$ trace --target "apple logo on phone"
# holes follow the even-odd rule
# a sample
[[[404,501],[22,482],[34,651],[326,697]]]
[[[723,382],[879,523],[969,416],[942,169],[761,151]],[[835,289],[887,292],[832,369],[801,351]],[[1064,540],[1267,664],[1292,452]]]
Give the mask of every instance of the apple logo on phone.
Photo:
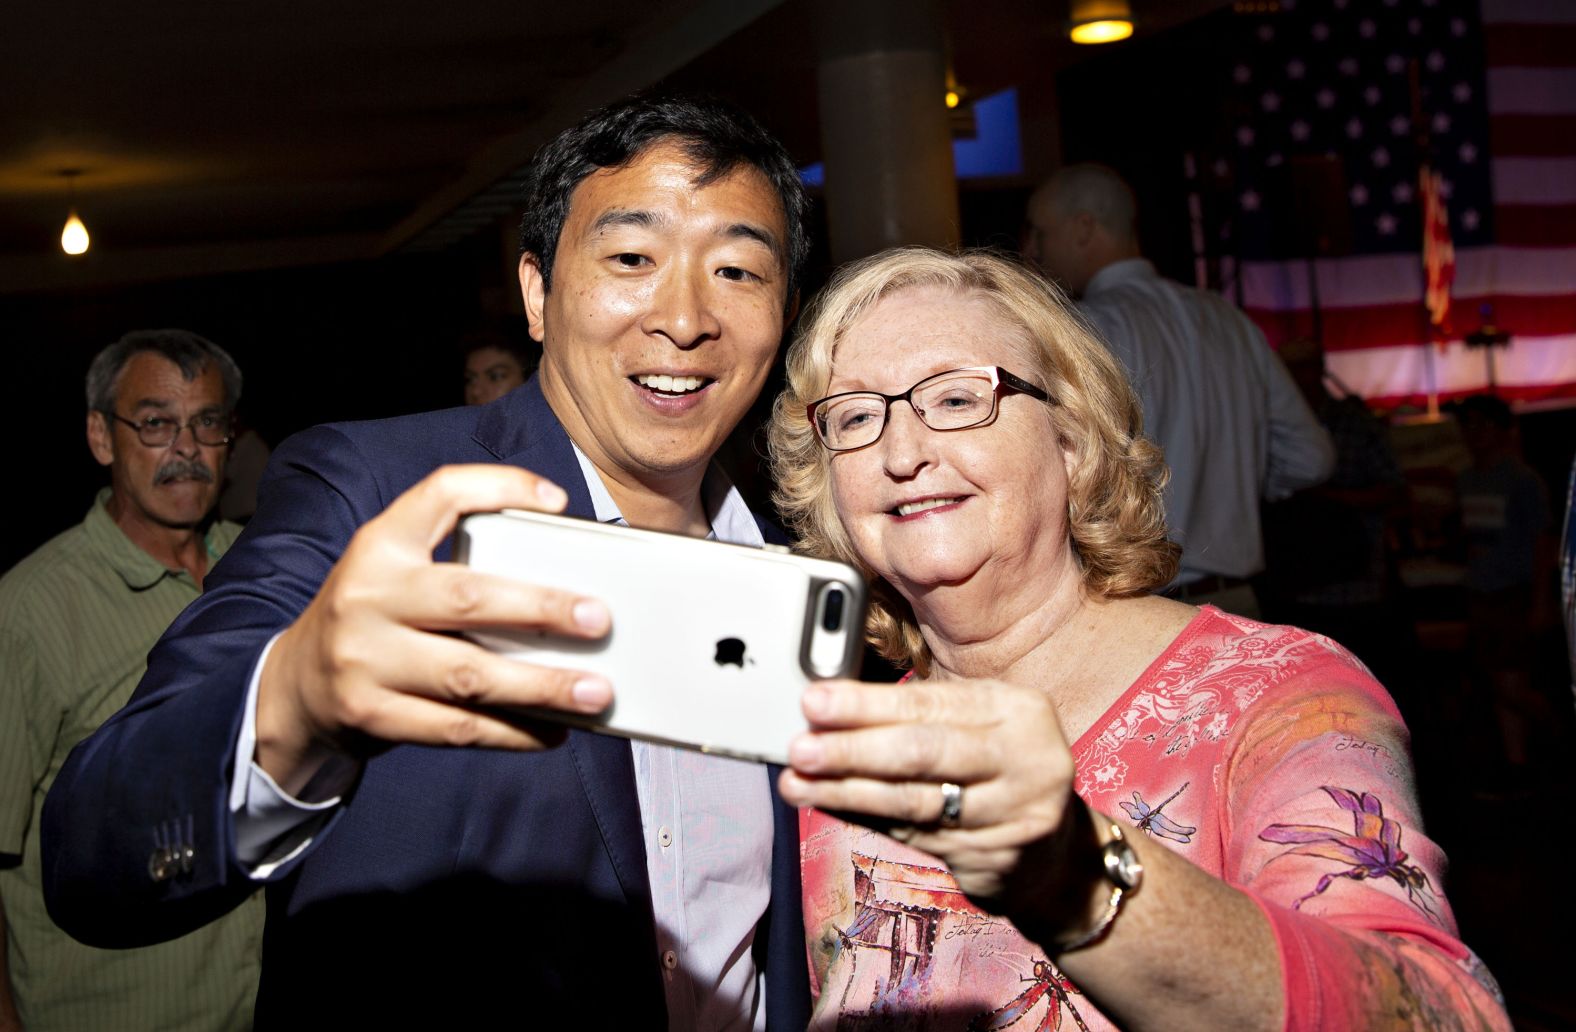
[[[745,644],[742,640],[730,637],[718,640],[716,644],[716,651],[714,661],[718,666],[733,665],[743,669],[745,654]]]

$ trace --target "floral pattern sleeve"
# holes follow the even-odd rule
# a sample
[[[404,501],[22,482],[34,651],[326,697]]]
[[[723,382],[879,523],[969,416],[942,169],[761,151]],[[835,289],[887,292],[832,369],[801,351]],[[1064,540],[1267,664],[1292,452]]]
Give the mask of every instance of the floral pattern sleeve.
[[[1329,660],[1306,663],[1305,671],[1245,713],[1223,768],[1224,879],[1251,894],[1275,930],[1284,974],[1289,1028],[1383,1028],[1477,1029],[1509,1027],[1497,986],[1479,960],[1458,939],[1454,919],[1441,890],[1446,858],[1422,829],[1405,728],[1390,701],[1354,659],[1321,639],[1313,639],[1329,649]]]

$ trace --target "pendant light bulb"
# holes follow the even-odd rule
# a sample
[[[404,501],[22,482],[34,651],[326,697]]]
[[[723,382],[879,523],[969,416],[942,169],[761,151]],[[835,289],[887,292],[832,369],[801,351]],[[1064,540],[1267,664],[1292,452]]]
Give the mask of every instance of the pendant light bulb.
[[[1115,42],[1129,38],[1133,34],[1134,26],[1129,0],[1071,0],[1069,34],[1073,43],[1091,45]]]
[[[85,225],[75,210],[71,210],[61,235],[61,247],[67,255],[81,255],[89,249],[90,241],[89,234]]]

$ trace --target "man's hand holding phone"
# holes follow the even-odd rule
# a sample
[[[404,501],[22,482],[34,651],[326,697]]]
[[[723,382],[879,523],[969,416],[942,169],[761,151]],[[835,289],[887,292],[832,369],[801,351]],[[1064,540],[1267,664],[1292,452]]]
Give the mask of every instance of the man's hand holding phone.
[[[257,708],[257,763],[287,792],[298,793],[330,753],[366,753],[367,740],[530,750],[548,746],[563,737],[561,727],[524,725],[493,710],[543,707],[584,714],[600,713],[612,700],[611,684],[596,675],[521,663],[447,633],[486,627],[536,628],[552,634],[591,639],[606,635],[611,625],[607,608],[596,599],[481,572],[462,565],[432,562],[432,552],[465,513],[515,508],[558,513],[568,502],[561,488],[525,470],[505,465],[444,466],[416,484],[357,532],[309,606],[274,644],[261,671]]]

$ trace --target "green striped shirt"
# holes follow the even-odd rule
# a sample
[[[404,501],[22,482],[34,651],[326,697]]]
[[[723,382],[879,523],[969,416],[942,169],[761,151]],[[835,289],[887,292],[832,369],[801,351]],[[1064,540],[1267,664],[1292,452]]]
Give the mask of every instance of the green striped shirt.
[[[20,866],[0,870],[9,975],[24,1027],[31,1032],[54,1030],[212,1030],[249,1028],[259,968],[263,911],[260,892],[227,917],[181,939],[137,950],[101,950],[80,945],[56,927],[46,913],[40,883],[40,816],[45,795],[71,749],[125,703],[145,671],[147,650],[200,590],[185,570],[169,570],[130,541],[107,514],[105,488],[82,523],[52,539],[0,578],[0,853],[21,857]],[[207,534],[209,560],[216,559],[237,538],[240,527],[218,521]]]

